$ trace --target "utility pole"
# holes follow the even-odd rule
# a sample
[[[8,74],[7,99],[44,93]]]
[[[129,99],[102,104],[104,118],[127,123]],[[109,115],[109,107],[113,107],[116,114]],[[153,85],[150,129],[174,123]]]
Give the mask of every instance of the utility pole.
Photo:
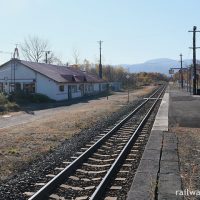
[[[192,67],[193,66],[189,67],[189,89],[190,95],[192,93],[191,88],[192,82],[191,84],[192,74]]]
[[[103,41],[99,40],[101,41],[98,41],[100,50],[100,54],[99,67],[99,76],[102,80],[102,69],[101,56],[101,45]]]
[[[188,91],[189,79],[189,74],[188,70],[190,69],[187,69],[187,93]]]
[[[16,90],[16,74],[15,76],[16,70],[16,59],[19,59],[19,52],[17,46],[19,44],[15,44],[16,46],[14,50],[13,59],[13,63],[14,61],[13,66],[13,91],[15,94]],[[11,65],[11,80],[12,78],[12,63]]]
[[[48,53],[49,55],[51,51],[42,51],[45,52],[45,62],[47,65],[48,61]]]
[[[129,81],[130,75],[128,73],[126,76],[127,81],[127,85],[128,95],[128,104],[129,102]]]
[[[200,47],[196,47],[196,32],[200,32],[200,31],[195,30],[198,28],[195,26],[193,26],[193,31],[189,31],[189,32],[193,32],[193,47],[189,47],[193,49],[193,95],[196,95],[197,93],[197,84],[196,86],[197,81],[195,80],[197,80],[196,67],[196,49]]]
[[[181,68],[180,73],[181,71],[181,87],[183,90],[183,75],[182,62],[182,54],[180,54],[180,56]]]

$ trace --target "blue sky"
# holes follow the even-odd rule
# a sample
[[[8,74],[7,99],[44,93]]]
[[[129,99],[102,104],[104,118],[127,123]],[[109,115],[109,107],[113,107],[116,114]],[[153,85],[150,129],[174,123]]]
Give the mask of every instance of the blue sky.
[[[102,45],[103,63],[110,64],[131,64],[144,62],[144,61],[157,58],[166,58],[179,59],[179,54],[183,53],[183,59],[187,59],[192,58],[192,51],[187,48],[192,45],[192,33],[187,33],[195,24],[200,31],[200,0],[194,0],[186,1],[178,0],[0,0],[0,24],[1,28],[0,47],[0,51],[4,51],[8,52],[13,51],[16,43],[23,43],[24,39],[30,36],[36,36],[49,41],[51,48],[62,61],[73,63],[72,51],[76,48],[79,52],[81,61],[87,59],[94,63],[97,62],[99,52],[97,40],[104,40]],[[10,58],[10,54],[0,54],[0,64]],[[200,32],[197,36],[197,45],[200,44]],[[197,59],[200,55],[200,49],[197,53]]]

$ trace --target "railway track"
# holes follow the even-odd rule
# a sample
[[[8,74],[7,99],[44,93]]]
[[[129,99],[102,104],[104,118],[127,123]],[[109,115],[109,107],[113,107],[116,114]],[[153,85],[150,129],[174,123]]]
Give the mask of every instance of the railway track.
[[[111,130],[107,130],[101,134],[95,137],[95,139],[88,144],[68,160],[65,160],[60,167],[54,169],[54,172],[46,175],[46,180],[42,180],[31,187],[29,191],[25,192],[24,195],[30,200],[36,200],[55,199],[59,200],[72,199],[82,200],[87,199],[93,200],[94,199],[110,199],[108,200],[124,199],[128,185],[127,181],[130,180],[136,170],[147,140],[155,114],[152,114],[156,106],[158,109],[158,104],[165,89],[165,85],[154,92],[150,97],[145,99],[143,102],[121,121],[116,124]]]

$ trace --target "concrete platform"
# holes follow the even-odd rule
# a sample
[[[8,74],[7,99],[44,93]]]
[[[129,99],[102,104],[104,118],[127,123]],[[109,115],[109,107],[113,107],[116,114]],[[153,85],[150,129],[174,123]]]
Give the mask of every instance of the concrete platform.
[[[169,117],[169,122],[170,126],[178,126],[176,125],[183,127],[200,128],[200,102],[200,95],[190,95],[190,93],[185,90],[178,89],[171,86],[170,93],[170,98]]]
[[[161,102],[160,107],[157,114],[152,130],[168,131],[168,116],[169,100],[169,93],[165,93],[165,94]]]
[[[179,166],[177,141],[176,134],[168,132],[169,122],[168,114],[169,110],[169,93],[170,92],[166,91],[157,114],[150,136],[138,168],[129,192],[128,193],[127,200],[152,200],[156,199],[161,200],[167,200],[184,199],[180,196],[176,196],[176,190],[181,190],[181,179],[179,170]]]

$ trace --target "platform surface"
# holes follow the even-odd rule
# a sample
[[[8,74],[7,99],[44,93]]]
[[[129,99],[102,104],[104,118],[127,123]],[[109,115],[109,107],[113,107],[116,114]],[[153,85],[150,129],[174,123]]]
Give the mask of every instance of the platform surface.
[[[127,200],[152,200],[156,199],[161,200],[176,200],[183,199],[183,197],[176,195],[176,191],[181,190],[181,180],[179,168],[178,151],[178,142],[175,133],[169,132],[169,116],[173,115],[173,117],[176,117],[173,112],[174,108],[170,108],[171,96],[171,92],[168,88],[165,94],[160,105],[152,130],[144,152],[135,176],[130,189],[127,196]]]
[[[169,118],[169,122],[170,126],[175,126],[177,125],[183,127],[200,128],[200,95],[192,95],[184,89],[184,90],[179,89],[177,88],[173,88],[173,86],[170,90],[170,95]]]

